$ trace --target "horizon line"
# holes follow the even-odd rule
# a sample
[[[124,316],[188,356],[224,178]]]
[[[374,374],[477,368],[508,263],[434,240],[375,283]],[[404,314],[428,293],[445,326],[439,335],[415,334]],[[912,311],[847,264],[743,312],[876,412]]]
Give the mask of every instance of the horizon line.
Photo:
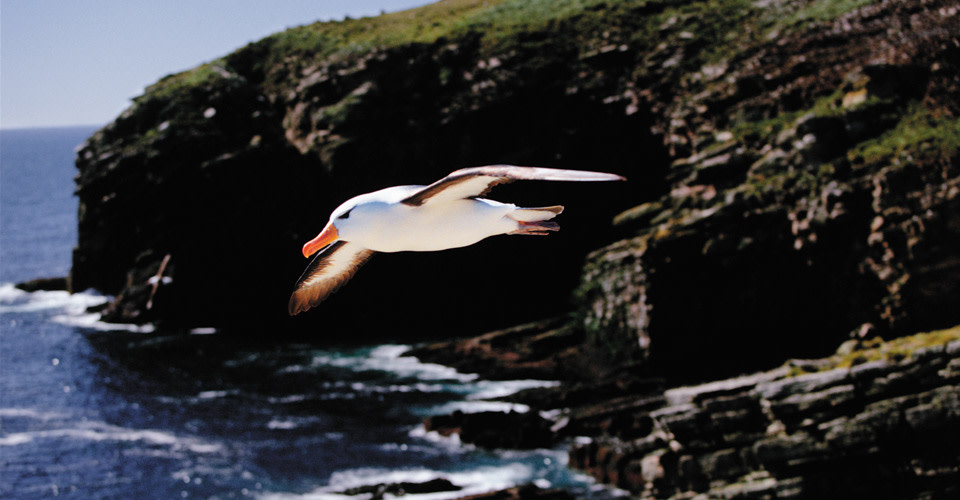
[[[35,125],[15,126],[9,127],[0,125],[0,131],[9,131],[28,130],[45,129],[68,128],[103,128],[111,122],[101,124],[95,124],[91,123],[83,124],[47,125]]]

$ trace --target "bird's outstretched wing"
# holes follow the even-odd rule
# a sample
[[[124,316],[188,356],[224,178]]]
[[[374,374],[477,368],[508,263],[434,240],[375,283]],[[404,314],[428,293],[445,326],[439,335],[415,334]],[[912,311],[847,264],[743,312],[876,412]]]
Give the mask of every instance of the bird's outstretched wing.
[[[305,311],[315,306],[324,300],[341,286],[352,278],[356,272],[375,252],[355,244],[338,240],[317,253],[297,282],[288,304],[288,311],[291,316]]]
[[[456,170],[445,177],[425,187],[401,201],[408,205],[419,206],[431,200],[450,200],[482,196],[497,184],[521,180],[574,181],[584,182],[599,181],[617,181],[626,179],[618,175],[609,173],[506,165],[490,165]]]

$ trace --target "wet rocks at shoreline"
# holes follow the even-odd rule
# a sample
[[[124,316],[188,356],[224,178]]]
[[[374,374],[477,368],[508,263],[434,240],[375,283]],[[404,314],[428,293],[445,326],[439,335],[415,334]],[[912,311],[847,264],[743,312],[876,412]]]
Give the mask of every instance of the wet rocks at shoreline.
[[[464,497],[457,500],[572,500],[576,497],[567,491],[562,489],[544,489],[532,484],[527,484],[501,490]]]
[[[67,277],[54,277],[50,278],[38,278],[15,284],[15,288],[28,292],[45,291],[64,291],[69,289],[69,281]]]
[[[494,411],[467,413],[457,411],[448,415],[439,415],[427,418],[424,423],[425,431],[436,432],[443,436],[457,434],[461,442],[487,448],[523,449],[546,448],[550,447],[556,442],[556,436],[552,428],[553,423],[534,412],[502,412]]]
[[[386,494],[393,497],[402,496],[408,494],[419,494],[445,492],[458,491],[462,488],[443,478],[436,478],[431,480],[423,482],[404,482],[384,484],[368,485],[354,487],[338,492],[340,494],[349,496],[368,495],[369,500],[382,500]]]
[[[628,429],[613,427],[600,436],[572,447],[569,462],[600,480],[634,492],[641,499],[703,494],[710,498],[735,496],[745,498],[824,498],[832,495],[881,497],[896,490],[899,498],[945,498],[957,494],[960,475],[960,398],[960,339],[948,343],[923,347],[900,361],[882,359],[830,370],[794,375],[790,367],[743,377],[665,391],[663,400],[653,408],[609,414],[605,418],[646,419],[648,432],[638,436]]]
[[[583,361],[578,350],[582,344],[582,337],[576,329],[569,329],[566,317],[555,317],[491,332],[475,337],[434,342],[416,347],[406,353],[423,361],[451,366],[464,373],[482,373],[485,378],[502,380],[530,378],[535,379],[567,379],[592,378],[594,374]]]
[[[598,481],[630,491],[636,498],[795,498],[822,498],[838,495],[853,497],[898,492],[898,498],[950,498],[957,493],[960,476],[960,332],[960,328],[918,334],[886,341],[848,341],[830,357],[791,361],[776,369],[694,385],[605,395],[601,392],[551,413],[551,419],[539,424],[546,447],[570,439],[569,465],[585,471]],[[522,430],[520,414],[458,414],[429,418],[426,428],[443,433],[460,432],[465,435],[490,436],[508,429]],[[470,438],[478,446],[505,447],[518,440],[487,440]]]
[[[348,496],[362,496],[366,500],[382,500],[387,494],[391,497],[401,497],[409,494],[413,495],[461,491],[463,488],[444,478],[437,478],[424,482],[406,482],[357,486],[336,493]],[[454,500],[572,500],[576,497],[564,489],[541,488],[533,483],[529,483],[499,490],[459,497]]]

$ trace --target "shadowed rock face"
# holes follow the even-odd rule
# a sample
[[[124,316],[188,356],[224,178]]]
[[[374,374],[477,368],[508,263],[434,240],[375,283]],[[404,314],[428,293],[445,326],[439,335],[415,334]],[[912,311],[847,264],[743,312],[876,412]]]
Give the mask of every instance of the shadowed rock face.
[[[115,122],[93,136],[78,154],[81,234],[72,274],[74,290],[94,287],[121,297],[106,313],[114,321],[159,321],[171,325],[266,326],[289,330],[342,332],[343,328],[416,338],[492,328],[564,311],[583,255],[599,242],[610,241],[609,218],[637,198],[644,199],[661,188],[666,159],[660,140],[651,135],[648,115],[623,113],[623,105],[605,105],[596,93],[567,92],[566,85],[578,78],[560,64],[567,56],[555,54],[523,80],[516,79],[529,61],[516,54],[504,59],[495,75],[506,88],[490,95],[473,95],[471,82],[440,83],[440,74],[482,64],[468,39],[463,47],[453,44],[414,45],[358,56],[345,62],[317,61],[270,93],[258,75],[241,73],[256,46],[228,57],[222,67],[198,70],[200,83],[180,88],[174,76],[158,83]],[[330,211],[351,196],[395,184],[427,184],[458,167],[501,162],[631,173],[637,181],[629,185],[554,185],[550,183],[522,183],[497,189],[490,197],[529,206],[564,203],[563,233],[549,239],[499,238],[468,248],[439,253],[378,255],[350,284],[317,312],[290,320],[284,317],[286,299],[305,262],[299,255],[300,246],[322,228]],[[173,281],[154,290],[151,282],[166,254],[171,256],[164,274]]]
[[[944,2],[931,10],[920,2],[882,2],[794,31],[772,32],[728,57],[685,77],[683,91],[656,87],[654,114],[673,158],[668,174],[669,194],[619,214],[614,222],[630,235],[589,255],[579,292],[587,335],[610,360],[643,359],[657,372],[676,382],[689,382],[774,366],[789,356],[823,356],[851,333],[892,335],[955,324],[960,277],[957,215],[960,204],[957,133],[957,26],[955,2]],[[662,45],[648,57],[667,58],[685,51],[682,46]]]
[[[95,134],[78,153],[79,237],[71,279],[73,289],[96,288],[119,297],[104,313],[110,320],[338,335],[411,339],[477,332],[571,312],[588,358],[600,366],[644,365],[679,382],[769,367],[790,356],[824,355],[852,331],[890,335],[956,323],[960,271],[957,210],[958,90],[956,1],[821,4],[816,2],[594,2],[543,10],[510,0],[485,6],[468,2],[439,4],[396,15],[304,27],[267,38],[207,65],[158,81],[114,122]],[[390,185],[431,182],[455,168],[488,163],[510,163],[611,171],[627,176],[631,182],[599,185],[515,184],[494,191],[492,198],[528,205],[564,203],[563,231],[546,239],[494,238],[469,248],[430,254],[378,255],[344,288],[316,311],[291,319],[284,314],[290,288],[305,265],[298,248],[321,229],[330,210],[351,196]],[[436,35],[366,42],[361,34],[429,20],[432,11],[461,6],[457,27]],[[330,48],[338,29],[361,41]]]

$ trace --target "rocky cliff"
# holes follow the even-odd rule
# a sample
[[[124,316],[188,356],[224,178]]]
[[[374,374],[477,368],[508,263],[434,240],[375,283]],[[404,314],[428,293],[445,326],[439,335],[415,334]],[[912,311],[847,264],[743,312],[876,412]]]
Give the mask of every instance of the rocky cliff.
[[[401,13],[294,28],[152,85],[116,120],[89,139],[78,154],[79,236],[70,283],[74,289],[95,288],[118,297],[103,313],[110,321],[156,322],[172,327],[221,326],[235,333],[306,332],[314,338],[387,336],[407,341],[485,331],[545,318],[555,318],[420,355],[506,376],[538,373],[601,384],[555,397],[576,407],[627,390],[651,399],[636,421],[644,436],[582,428],[614,444],[574,450],[574,463],[646,496],[776,498],[830,471],[830,464],[870,461],[861,471],[929,471],[932,485],[958,458],[933,445],[956,416],[955,344],[931,358],[922,384],[888,390],[874,386],[915,368],[886,364],[793,378],[775,368],[791,358],[828,356],[846,339],[891,338],[960,324],[960,4],[955,0],[623,0],[449,0]],[[353,195],[390,185],[430,182],[456,168],[487,163],[508,163],[611,171],[630,178],[619,186],[505,185],[491,197],[532,205],[564,203],[563,231],[546,239],[499,238],[447,253],[379,255],[319,310],[291,319],[285,313],[286,298],[304,264],[299,245],[319,231],[331,209]],[[868,441],[914,429],[911,415],[925,419],[914,448],[900,441],[874,455]],[[753,371],[762,374],[699,389],[683,402],[655,388],[704,383]],[[667,439],[648,426],[669,420],[675,438]],[[949,408],[943,415],[911,410],[931,406]],[[755,493],[722,489],[735,482]]]
[[[676,87],[651,89],[658,129],[671,155],[667,194],[619,214],[613,223],[632,235],[589,255],[581,286],[585,327],[600,344],[611,348],[610,338],[637,338],[639,348],[624,346],[610,355],[647,357],[657,370],[686,380],[735,373],[792,355],[822,355],[832,350],[848,333],[893,335],[955,324],[960,280],[958,153],[958,27],[956,2],[874,2],[835,16],[765,28],[759,20],[777,11],[782,18],[825,15],[820,2],[767,2],[742,15],[739,27],[723,36],[739,43],[737,50],[709,48],[712,55],[678,78]],[[661,63],[645,66],[662,82],[661,72],[691,58],[693,41],[704,20],[661,24],[666,41],[646,56]],[[725,367],[709,361],[723,358]]]
[[[793,498],[955,498],[960,492],[960,391],[960,327],[951,330],[915,335],[886,344],[849,342],[834,356],[816,360],[796,360],[775,370],[694,386],[673,388],[655,397],[628,396],[579,408],[569,414],[569,432],[601,436],[575,445],[570,452],[571,463],[601,480],[631,491],[641,498],[729,498],[752,499]]]
[[[662,190],[666,156],[644,113],[626,113],[615,85],[631,67],[583,52],[597,49],[576,43],[580,27],[589,27],[592,46],[601,42],[602,21],[616,13],[596,10],[589,25],[573,20],[581,8],[543,12],[543,5],[459,1],[373,18],[310,25],[275,35],[208,64],[157,82],[115,121],[93,136],[79,153],[80,236],[72,273],[73,289],[93,287],[120,297],[105,313],[115,321],[157,321],[176,326],[252,326],[317,331],[319,318],[335,310],[365,331],[397,328],[409,332],[445,329],[443,333],[481,330],[563,311],[584,254],[609,238],[609,219],[619,211]],[[539,187],[533,192],[507,187],[497,197],[528,204],[565,202],[564,233],[549,241],[489,241],[471,249],[431,255],[381,255],[321,312],[294,320],[283,319],[286,296],[305,263],[298,255],[299,246],[319,231],[331,209],[353,195],[395,184],[428,183],[459,167],[498,162],[629,172],[637,182],[620,187]],[[618,75],[595,81],[606,67]],[[403,283],[402,287],[382,287],[384,283]],[[380,315],[366,314],[374,304]]]
[[[296,250],[321,227],[329,210],[350,196],[387,185],[430,181],[459,166],[498,162],[607,170],[627,175],[632,182],[623,186],[504,189],[498,196],[528,203],[567,203],[564,232],[548,241],[491,240],[473,248],[432,255],[393,255],[379,258],[326,307],[369,331],[405,324],[410,331],[477,331],[575,310],[592,340],[615,359],[644,358],[653,339],[667,360],[694,334],[706,353],[737,344],[712,333],[723,332],[778,356],[821,353],[853,329],[895,332],[956,322],[957,260],[957,15],[955,2],[754,2],[750,1],[512,2],[451,1],[379,17],[303,26],[266,38],[220,59],[155,83],[112,123],[91,137],[78,153],[79,237],[71,278],[74,290],[92,287],[120,297],[105,313],[114,321],[156,321],[176,326],[255,326],[313,331],[322,313],[289,321],[281,304],[304,263]],[[752,354],[736,347],[725,353],[734,365]],[[604,246],[590,256],[581,277],[578,270],[587,251]],[[579,279],[577,308],[567,305]],[[775,342],[765,334],[773,328],[783,333]],[[404,283],[404,294],[381,283]],[[364,314],[373,303],[382,314]]]

